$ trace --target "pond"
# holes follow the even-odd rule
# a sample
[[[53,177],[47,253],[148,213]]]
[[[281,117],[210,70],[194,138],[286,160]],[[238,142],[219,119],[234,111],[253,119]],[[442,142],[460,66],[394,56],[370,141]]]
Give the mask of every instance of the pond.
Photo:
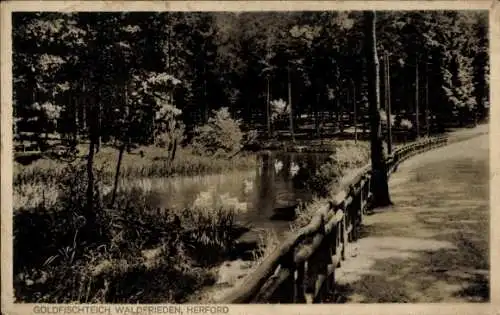
[[[257,229],[275,230],[279,234],[288,230],[294,214],[294,209],[300,201],[311,201],[312,195],[304,185],[304,180],[328,159],[329,153],[301,153],[279,152],[266,152],[255,155],[258,160],[256,169],[245,171],[233,171],[221,174],[183,177],[159,178],[146,178],[132,181],[128,180],[120,184],[121,190],[126,190],[132,187],[139,187],[151,193],[150,204],[155,207],[175,209],[191,208],[195,205],[213,207],[220,205],[232,206],[238,210],[237,221],[242,224]]]

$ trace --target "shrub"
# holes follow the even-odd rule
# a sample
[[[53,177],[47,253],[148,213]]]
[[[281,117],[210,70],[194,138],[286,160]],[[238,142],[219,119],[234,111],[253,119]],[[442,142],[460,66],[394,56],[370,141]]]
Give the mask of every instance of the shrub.
[[[280,117],[288,115],[290,111],[289,107],[285,101],[281,99],[277,99],[279,100],[274,100],[270,102],[271,110],[271,117],[273,121],[277,120]]]
[[[382,125],[387,125],[387,114],[385,110],[382,109],[379,111],[380,115],[380,121]],[[390,116],[391,122],[391,126],[393,126],[395,125],[396,115],[392,114]]]
[[[318,169],[313,176],[306,180],[306,186],[310,189],[319,197],[326,197],[330,192],[334,191],[335,187],[339,182],[342,176],[344,176],[347,170],[361,167],[369,161],[370,155],[369,144],[365,142],[354,143],[354,142],[347,141],[345,142],[340,142],[335,145],[335,153],[330,156],[329,160]]]
[[[321,197],[325,197],[329,194],[332,189],[332,186],[336,184],[340,179],[342,175],[342,171],[339,165],[333,161],[330,161],[320,166],[320,167],[313,176],[310,177],[306,182],[306,187],[310,190],[316,195]]]
[[[197,127],[195,131],[195,135],[192,141],[192,145],[199,154],[229,156],[240,150],[243,137],[243,133],[240,128],[240,121],[232,118],[227,108],[225,107],[213,112],[213,116],[209,118],[208,123],[200,127]]]
[[[413,125],[410,120],[406,119],[402,119],[400,122],[400,127],[404,129],[409,130],[413,128]]]
[[[370,155],[370,146],[368,142],[359,142],[355,144],[351,141],[344,141],[340,142],[336,145],[335,152],[330,158],[331,161],[335,161],[336,165],[337,163],[341,169],[344,170],[361,167],[369,161]]]
[[[178,145],[180,145],[184,141],[185,125],[176,118],[181,114],[181,111],[172,105],[164,104],[157,113],[156,121],[157,119],[155,142],[156,146],[167,149],[168,156],[172,159],[175,157],[175,153]]]
[[[324,200],[316,197],[311,201],[307,203],[302,203],[297,207],[296,212],[296,219],[291,223],[290,228],[291,231],[296,231],[310,223],[314,216],[318,211],[324,204]]]
[[[257,242],[257,248],[252,251],[253,260],[252,263],[253,267],[258,265],[276,250],[279,248],[280,242],[278,235],[275,230],[264,230],[262,234],[259,234],[259,238]]]
[[[177,122],[176,126],[171,129],[171,130],[160,133],[158,135],[156,139],[156,146],[163,148],[172,148],[174,144],[175,143],[180,145],[184,140],[185,126],[184,124]]]

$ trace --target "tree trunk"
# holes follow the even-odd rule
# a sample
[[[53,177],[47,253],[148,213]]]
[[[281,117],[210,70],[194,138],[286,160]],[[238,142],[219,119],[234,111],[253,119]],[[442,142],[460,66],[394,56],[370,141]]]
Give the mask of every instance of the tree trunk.
[[[206,65],[205,63],[203,70],[203,88],[204,106],[204,123],[207,123],[209,118],[209,107],[207,97],[207,88],[206,69]]]
[[[270,78],[268,77],[266,78],[267,83],[266,102],[266,109],[267,123],[267,127],[268,137],[271,138],[271,118],[270,99]]]
[[[357,142],[357,112],[356,93],[356,84],[353,80],[353,111],[354,117],[353,121],[354,125],[354,138],[356,144]]]
[[[86,213],[87,225],[92,226],[95,221],[96,216],[94,206],[94,168],[93,170],[95,152],[96,138],[95,121],[92,114],[95,105],[91,102],[88,106],[90,107],[90,116],[91,120],[89,126],[89,145],[88,152],[86,169],[87,177],[86,202]],[[99,98],[98,101],[101,102],[100,95],[100,88],[98,91]]]
[[[390,200],[388,186],[387,168],[383,154],[382,139],[380,120],[380,89],[379,64],[376,47],[375,18],[375,11],[364,11],[366,27],[365,35],[366,39],[366,51],[368,63],[368,74],[370,118],[371,134],[370,132],[371,148],[372,180],[371,188],[373,195],[373,201],[372,205],[375,207],[386,206],[392,204]]]
[[[427,132],[427,136],[430,136],[430,122],[429,118],[430,114],[429,109],[429,89],[428,82],[429,84],[428,71],[428,62],[426,62],[425,67],[425,114],[425,120]]]
[[[319,95],[317,92],[316,96],[314,112],[315,125],[316,133],[316,137],[319,139],[321,137],[320,130],[320,125],[319,108]]]
[[[177,149],[177,139],[174,139],[173,148],[172,150],[170,162],[173,162],[174,161]]]
[[[114,206],[115,201],[118,187],[118,185],[120,170],[124,152],[126,147],[126,143],[124,143],[119,147],[119,152],[117,164],[115,173],[114,184],[113,188],[111,201],[109,207],[109,208],[113,208]]]
[[[86,118],[86,112],[88,107],[93,105],[87,103],[86,86],[85,82],[86,81],[82,82],[82,101],[84,101],[79,104],[80,105],[78,109],[78,115],[80,115],[80,111],[81,109],[80,125],[81,129],[79,130],[83,131],[82,135],[86,134],[90,137],[90,132],[86,132],[86,127],[87,123]]]
[[[345,132],[344,131],[344,106],[340,99],[339,97],[337,103],[339,107],[339,128],[341,133]]]
[[[98,153],[100,149],[101,145],[101,111],[102,109],[101,102],[99,102],[98,107],[98,109],[96,115],[98,117],[94,118],[97,120],[96,123],[96,143],[95,145],[96,153]]]
[[[87,209],[88,214],[92,216],[94,211],[93,206],[94,181],[94,175],[93,168],[95,149],[95,138],[92,134],[90,137],[88,156],[87,159],[87,168],[86,166],[87,174],[87,180],[88,180],[86,193]]]
[[[391,103],[390,74],[390,66],[389,57],[386,53],[385,57],[386,71],[386,101],[387,106],[386,110],[387,120],[387,142],[388,154],[390,155],[392,152],[392,136],[391,107]]]
[[[77,95],[73,95],[74,99],[73,98],[74,114],[74,121],[73,136],[73,140],[76,145],[78,138],[79,119],[78,121],[79,113],[79,107],[78,100],[79,96],[78,93],[74,93]]]
[[[289,113],[290,127],[290,131],[291,137],[293,142],[295,142],[294,130],[293,123],[293,112],[292,101],[291,82],[290,72],[290,68],[288,65],[288,99]]]
[[[419,81],[418,64],[419,60],[417,55],[415,62],[416,60],[415,67],[415,113],[416,133],[416,137],[418,140],[420,136],[419,113]]]

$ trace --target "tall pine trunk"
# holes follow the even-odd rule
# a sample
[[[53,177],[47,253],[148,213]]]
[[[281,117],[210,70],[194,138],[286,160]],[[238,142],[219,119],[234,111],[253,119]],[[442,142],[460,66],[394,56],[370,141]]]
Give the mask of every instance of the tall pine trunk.
[[[131,142],[131,137],[128,128],[125,135],[122,140],[122,142],[119,148],[118,159],[115,171],[114,186],[113,185],[112,198],[109,207],[113,208],[117,193],[118,188],[120,172],[124,153],[128,146]],[[128,89],[127,82],[124,82],[123,87],[123,102],[125,109],[125,115],[127,122],[130,118],[130,110],[128,100]],[[153,133],[154,135],[154,128]]]
[[[93,169],[95,149],[95,136],[91,134],[90,136],[89,149],[87,159],[87,164],[86,168],[87,174],[87,180],[88,180],[86,193],[87,211],[89,215],[93,215],[93,204],[94,182],[94,174]]]
[[[353,112],[354,118],[353,116],[354,132],[354,138],[356,144],[357,142],[357,110],[356,91],[356,85],[355,81],[352,81],[353,87]]]
[[[73,142],[75,145],[76,146],[78,139],[79,122],[78,118],[79,110],[79,101],[78,103],[79,97],[79,93],[77,92],[73,97],[72,95],[74,110],[74,118],[73,135]],[[74,100],[73,98],[74,96]]]
[[[391,102],[390,73],[390,66],[389,57],[386,52],[385,57],[385,69],[386,69],[385,73],[386,98],[385,96],[386,102],[386,106],[387,134],[387,144],[388,154],[390,155],[392,152],[392,136],[391,113]]]
[[[343,107],[340,101],[340,93],[339,91],[339,95],[336,99],[336,104],[338,111],[337,115],[338,127],[338,128],[341,134],[344,130],[343,121]]]
[[[371,131],[370,135],[371,149],[372,179],[371,189],[373,194],[373,201],[372,206],[377,207],[386,206],[392,204],[389,195],[387,169],[383,152],[381,127],[380,120],[380,91],[379,62],[376,47],[376,36],[375,29],[376,17],[374,11],[365,11],[364,14],[366,26],[365,34],[366,42],[365,51],[368,62],[368,93],[370,113],[370,123]]]
[[[96,153],[98,153],[100,149],[101,145],[101,128],[102,120],[101,116],[102,108],[101,102],[99,102],[97,111],[96,116],[98,116],[94,119],[96,119],[96,141],[95,145]]]
[[[266,100],[266,107],[267,129],[268,137],[271,138],[271,118],[270,99],[270,80],[269,75],[266,79],[267,83]]]
[[[90,227],[94,224],[96,217],[94,206],[94,197],[95,185],[94,168],[93,170],[94,164],[95,150],[98,134],[97,136],[96,124],[97,126],[95,111],[95,107],[93,99],[90,103],[85,103],[86,99],[84,94],[84,100],[83,104],[86,105],[84,113],[88,107],[89,113],[88,118],[90,119],[89,124],[89,143],[87,161],[86,168],[87,178],[86,201],[86,215],[87,223]],[[102,101],[101,94],[101,90],[98,86],[98,98],[97,102],[99,103]]]
[[[430,122],[429,115],[430,117],[429,106],[429,84],[428,65],[428,61],[426,61],[425,68],[425,119],[427,136],[430,136]]]
[[[316,138],[321,138],[320,125],[321,124],[319,114],[320,98],[319,93],[316,93],[315,106],[314,110],[313,108],[314,113],[315,127]]]
[[[418,63],[419,63],[418,56],[416,56],[415,63],[415,113],[416,133],[416,138],[419,139],[420,135],[420,126],[419,121],[420,123],[419,114],[419,82]]]
[[[290,66],[288,66],[288,101],[289,111],[290,131],[291,137],[293,142],[295,142],[294,130],[293,121],[293,113],[292,100],[291,81],[290,70]]]
[[[125,142],[120,146],[119,150],[118,159],[116,167],[114,182],[111,201],[109,207],[109,208],[113,208],[114,206],[115,201],[117,193],[120,171],[124,153],[126,148],[126,144]]]

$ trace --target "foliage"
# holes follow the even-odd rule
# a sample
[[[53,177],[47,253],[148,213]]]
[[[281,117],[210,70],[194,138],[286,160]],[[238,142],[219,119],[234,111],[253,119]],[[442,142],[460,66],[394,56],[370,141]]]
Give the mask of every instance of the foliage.
[[[115,302],[136,301],[157,303],[183,301],[189,293],[214,279],[208,268],[218,262],[234,243],[234,209],[222,208],[211,210],[204,208],[195,208],[178,211],[152,209],[147,202],[150,196],[138,189],[118,196],[116,209],[106,209],[101,206],[109,196],[98,198],[100,191],[96,190],[96,209],[97,219],[91,228],[85,224],[83,204],[75,201],[67,202],[70,198],[80,198],[85,195],[85,184],[81,189],[61,184],[61,201],[49,208],[40,207],[20,209],[14,213],[14,284],[17,301],[29,302]],[[72,166],[65,170],[64,181],[77,183],[81,177],[78,166]],[[158,291],[159,284],[166,281],[176,283]]]
[[[355,169],[364,166],[370,159],[370,149],[368,144],[364,142],[355,143],[353,142],[342,142],[335,145],[335,153],[331,155],[328,161],[319,167],[315,174],[306,180],[306,186],[315,194],[319,197],[325,197],[335,192],[341,179],[346,173],[349,170]]]
[[[387,114],[385,110],[380,110],[380,120],[382,124],[387,125]],[[395,124],[396,115],[391,114],[390,118],[391,126],[394,126]]]
[[[27,166],[16,165],[14,180],[16,198],[14,255],[16,297],[33,301],[70,302],[183,300],[182,293],[195,289],[210,277],[207,267],[232,246],[234,212],[238,206],[229,197],[179,213],[149,209],[141,192],[118,196],[116,209],[110,212],[102,206],[107,203],[110,178],[115,177],[114,192],[121,178],[203,174],[254,166],[255,158],[239,154],[243,145],[254,141],[264,121],[271,128],[271,120],[289,123],[292,140],[313,124],[318,138],[327,120],[332,131],[347,124],[365,123],[368,116],[367,87],[373,82],[366,61],[362,12],[309,12],[78,12],[17,12],[13,14],[13,95],[16,148],[25,149],[24,140],[39,142],[39,148],[66,153],[29,157],[24,160],[38,160]],[[486,118],[489,105],[488,17],[486,12],[444,11],[391,11],[378,14],[376,50],[379,56],[388,54],[392,86],[390,93],[394,125],[411,130],[420,100],[430,99],[425,105],[439,124],[464,123],[470,118]],[[305,183],[320,196],[332,193],[346,169],[358,166],[368,160],[367,147],[346,146],[336,148],[335,156]],[[155,246],[162,249],[152,264],[141,252]],[[161,292],[152,289],[162,281],[172,283],[179,279],[180,283]],[[113,147],[120,151],[116,171],[105,164],[117,158]],[[62,156],[72,162],[66,168]],[[30,198],[42,191],[42,198]]]
[[[400,123],[399,124],[400,127],[404,129],[408,130],[412,129],[413,125],[410,120],[406,119],[401,119]]]
[[[368,113],[359,101],[366,97],[367,75],[363,54],[363,15],[359,12],[245,12],[238,14],[229,12],[197,13],[170,12],[158,13],[125,12],[117,13],[17,13],[13,15],[13,34],[14,114],[18,119],[17,132],[34,131],[41,129],[29,119],[35,115],[30,105],[48,103],[61,108],[56,131],[66,137],[89,136],[91,129],[104,139],[134,136],[132,140],[142,145],[151,143],[165,132],[156,124],[166,106],[173,106],[181,111],[175,117],[183,122],[189,134],[199,125],[207,123],[210,112],[226,106],[233,117],[253,126],[264,121],[267,111],[267,99],[289,103],[287,83],[292,85],[291,96],[294,115],[306,115],[311,119],[323,112],[336,113],[352,109],[356,98],[359,119]],[[391,89],[393,114],[406,109],[413,112],[415,65],[419,65],[420,99],[428,92],[430,111],[445,120],[457,121],[475,112],[481,117],[485,116],[488,105],[488,18],[486,12],[444,11],[379,12],[377,25],[379,57],[388,52],[390,58],[391,82],[402,82]],[[271,114],[283,111],[283,102]],[[427,92],[424,83],[429,82]]]
[[[258,240],[257,247],[252,253],[253,256],[252,263],[253,266],[257,266],[270,255],[276,250],[277,250],[280,244],[279,238],[277,234],[274,230],[266,230],[262,232],[264,233],[259,234],[259,238]]]
[[[281,116],[288,115],[290,111],[290,108],[284,100],[280,99],[276,100],[274,100],[270,102],[271,108],[271,114],[272,120],[274,120]]]
[[[328,196],[331,192],[333,187],[338,183],[342,176],[342,172],[339,165],[334,162],[327,162],[321,166],[311,178],[306,182],[306,186],[315,194],[320,197],[324,197]]]
[[[195,136],[192,142],[194,148],[201,154],[205,154],[219,156],[230,156],[241,149],[242,142],[244,135],[240,128],[240,121],[232,118],[227,108],[222,108],[213,112],[213,116],[209,118],[208,123],[200,127],[195,130]]]

